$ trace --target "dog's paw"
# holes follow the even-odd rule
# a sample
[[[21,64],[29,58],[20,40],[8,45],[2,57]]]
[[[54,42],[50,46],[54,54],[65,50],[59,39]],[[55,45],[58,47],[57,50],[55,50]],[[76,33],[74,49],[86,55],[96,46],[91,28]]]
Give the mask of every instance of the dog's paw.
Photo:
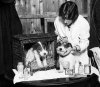
[[[38,68],[43,68],[45,66],[41,65],[37,65],[40,67]]]
[[[45,66],[44,64],[44,67],[48,67],[47,63]]]

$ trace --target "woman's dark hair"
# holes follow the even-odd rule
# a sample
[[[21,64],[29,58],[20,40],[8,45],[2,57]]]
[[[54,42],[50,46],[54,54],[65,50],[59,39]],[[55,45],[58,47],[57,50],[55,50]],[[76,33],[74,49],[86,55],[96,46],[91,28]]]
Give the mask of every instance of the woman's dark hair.
[[[59,9],[59,16],[60,16],[64,19],[72,20],[72,23],[74,23],[76,19],[77,19],[79,14],[78,12],[78,8],[76,4],[77,3],[75,3],[71,1],[65,1],[67,2],[63,3]]]

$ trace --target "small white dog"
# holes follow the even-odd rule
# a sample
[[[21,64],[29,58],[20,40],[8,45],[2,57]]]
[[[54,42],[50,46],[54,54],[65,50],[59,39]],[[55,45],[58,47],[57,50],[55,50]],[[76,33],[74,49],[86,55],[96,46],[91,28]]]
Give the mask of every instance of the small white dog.
[[[66,42],[62,43],[58,42],[57,45],[57,50],[56,48],[57,52],[57,53],[59,57],[58,56],[59,67],[60,69],[58,70],[62,72],[64,69],[65,68],[73,69],[74,63],[75,65],[75,60],[73,55],[70,53],[72,48],[71,44],[69,43],[64,43]],[[66,53],[66,56],[61,55],[63,54]]]
[[[38,65],[38,67],[46,67],[47,65],[46,56],[47,58],[48,53],[45,46],[42,42],[38,41],[40,42],[38,42],[35,44],[27,51],[25,61],[25,65],[28,66],[28,64],[32,62],[33,60],[37,60],[36,61]]]

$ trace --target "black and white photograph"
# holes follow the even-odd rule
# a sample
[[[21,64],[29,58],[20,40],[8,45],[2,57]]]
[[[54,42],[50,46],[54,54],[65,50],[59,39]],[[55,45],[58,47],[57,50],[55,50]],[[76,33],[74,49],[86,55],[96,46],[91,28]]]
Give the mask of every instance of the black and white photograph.
[[[56,87],[54,86],[61,87],[100,87],[100,0],[0,0],[0,87]]]

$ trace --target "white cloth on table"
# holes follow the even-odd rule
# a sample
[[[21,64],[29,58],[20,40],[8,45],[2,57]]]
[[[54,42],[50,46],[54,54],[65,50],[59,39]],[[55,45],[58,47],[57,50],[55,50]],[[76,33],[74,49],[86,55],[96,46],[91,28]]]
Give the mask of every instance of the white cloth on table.
[[[22,77],[22,78],[19,77],[23,75],[21,75],[14,71],[16,70],[14,69],[13,68],[14,74],[15,73],[16,73],[14,77],[13,82],[14,84],[19,82],[26,81],[30,81],[43,80],[51,79],[64,78],[69,77],[69,75],[65,75],[65,72],[61,73],[57,73],[59,72],[55,69],[53,69],[45,71],[38,71],[33,74],[33,76],[30,76],[26,79]],[[92,67],[91,68],[91,74],[94,73],[100,77],[98,70],[96,68]],[[100,79],[99,77],[99,82],[100,80]]]

